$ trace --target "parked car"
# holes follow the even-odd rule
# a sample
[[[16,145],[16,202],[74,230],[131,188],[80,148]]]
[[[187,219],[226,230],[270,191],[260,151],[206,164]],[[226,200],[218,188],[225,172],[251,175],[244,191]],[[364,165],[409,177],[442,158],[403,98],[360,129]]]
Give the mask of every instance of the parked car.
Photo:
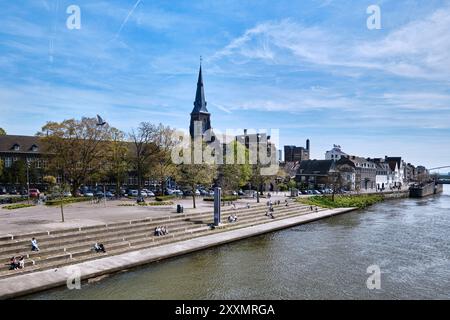
[[[63,196],[66,197],[72,197],[72,193],[69,191],[67,191],[63,193]]]
[[[234,196],[237,196],[239,194],[235,191],[233,191],[230,193]]]
[[[238,191],[238,195],[240,196],[243,196],[244,194],[244,193],[242,189]]]
[[[40,194],[39,190],[37,189],[29,189],[29,196],[34,198],[38,198]]]
[[[83,196],[86,197],[94,197],[94,196],[93,192],[89,191],[85,191],[87,192],[84,192]]]
[[[155,197],[155,194],[151,191],[147,191],[147,196],[150,197]]]
[[[105,194],[106,197],[109,198],[113,198],[114,196],[114,195],[111,191],[107,191]]]
[[[313,194],[318,195],[322,194],[321,193],[320,191],[316,190],[312,190],[313,192]]]
[[[5,187],[0,187],[0,195],[3,195],[7,193],[7,191]]]
[[[174,190],[170,189],[166,189],[165,191],[165,195],[173,195],[174,194]]]
[[[130,196],[137,197],[138,195],[138,190],[129,190],[128,195]]]

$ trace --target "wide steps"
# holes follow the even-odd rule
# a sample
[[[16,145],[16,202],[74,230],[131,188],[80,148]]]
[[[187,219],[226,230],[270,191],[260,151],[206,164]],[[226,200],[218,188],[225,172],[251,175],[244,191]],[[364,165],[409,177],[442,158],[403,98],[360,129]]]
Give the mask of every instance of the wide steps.
[[[160,245],[184,240],[199,237],[219,231],[225,231],[274,221],[292,216],[300,215],[311,213],[308,206],[293,204],[292,203],[286,208],[283,203],[278,206],[274,206],[275,210],[274,214],[277,219],[270,219],[264,215],[267,210],[266,205],[254,206],[249,209],[226,210],[222,212],[224,222],[223,227],[212,230],[206,225],[212,218],[212,213],[208,213],[191,215],[187,215],[171,221],[179,223],[179,228],[170,229],[169,224],[170,220],[159,220],[160,223],[153,221],[152,225],[167,225],[170,233],[165,236],[157,237],[153,236],[154,229],[145,224],[139,226],[145,229],[150,228],[150,230],[145,230],[142,234],[134,232],[128,240],[126,236],[121,239],[117,234],[113,235],[108,241],[103,241],[107,250],[107,256]],[[85,241],[85,243],[73,244],[71,250],[67,250],[54,255],[55,251],[41,252],[42,256],[36,258],[32,256],[26,260],[26,268],[22,270],[0,271],[0,278],[8,276],[52,268],[74,263],[98,258],[105,255],[96,253],[91,250],[93,242]],[[238,216],[238,221],[234,223],[225,222],[227,217],[224,213],[235,214]],[[129,223],[120,224],[127,229]],[[35,265],[30,264],[30,260],[34,261]],[[192,223],[193,217],[197,223]],[[60,234],[63,235],[68,233],[61,232]],[[3,248],[0,242],[0,250]],[[186,226],[182,226],[185,222]]]

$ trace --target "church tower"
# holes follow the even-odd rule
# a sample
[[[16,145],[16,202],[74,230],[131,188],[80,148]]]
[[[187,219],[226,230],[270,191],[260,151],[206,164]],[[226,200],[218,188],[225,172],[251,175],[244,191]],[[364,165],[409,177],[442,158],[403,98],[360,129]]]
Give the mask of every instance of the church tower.
[[[190,129],[190,133],[191,137],[202,135],[208,130],[211,129],[210,114],[206,108],[207,104],[205,100],[204,87],[202,73],[202,66],[200,65],[199,73],[198,78],[194,107],[191,113]],[[199,132],[195,132],[196,128]]]

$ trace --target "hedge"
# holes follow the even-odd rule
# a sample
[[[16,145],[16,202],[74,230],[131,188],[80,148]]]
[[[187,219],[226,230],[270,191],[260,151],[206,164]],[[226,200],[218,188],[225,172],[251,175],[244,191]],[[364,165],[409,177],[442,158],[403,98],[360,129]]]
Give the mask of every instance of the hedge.
[[[3,209],[11,210],[24,208],[36,206],[32,204],[11,204],[13,205],[8,205],[3,207]]]
[[[159,202],[143,202],[135,204],[133,203],[128,203],[118,204],[118,206],[126,207],[137,206],[135,205],[144,206],[166,206],[173,205],[174,203],[170,201],[161,201]]]
[[[223,201],[235,201],[239,199],[239,196],[235,196],[227,195],[226,196],[222,196],[221,199]],[[210,202],[214,201],[214,197],[204,197],[203,199],[204,201],[208,201]]]
[[[61,199],[47,200],[45,203],[46,205],[51,206],[60,205],[61,203],[66,204],[89,201],[93,199],[93,197],[69,197]]]
[[[166,195],[162,196],[159,196],[155,197],[155,200],[158,201],[165,201],[170,200],[176,198],[176,196],[174,195]]]

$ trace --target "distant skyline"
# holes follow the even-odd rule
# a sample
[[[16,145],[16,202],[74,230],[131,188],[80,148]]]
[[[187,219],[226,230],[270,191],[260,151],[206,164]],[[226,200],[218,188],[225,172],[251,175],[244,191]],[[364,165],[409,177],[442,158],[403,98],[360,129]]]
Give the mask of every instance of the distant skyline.
[[[142,121],[159,122],[178,128],[189,129],[189,114],[193,107],[200,55],[203,57],[203,72],[206,98],[213,128],[221,130],[243,128],[280,130],[280,150],[286,144],[303,146],[308,137],[311,141],[311,157],[320,159],[336,143],[347,153],[368,157],[401,156],[408,162],[429,167],[450,165],[450,1],[390,0],[369,1],[329,0],[278,1],[258,0],[184,1],[130,0],[115,1],[59,0],[0,1],[0,126],[10,134],[33,135],[48,121],[61,121],[68,118],[95,117],[98,113],[113,126],[128,132]],[[381,30],[368,30],[366,8],[377,4],[381,9]],[[66,27],[67,9],[72,4],[81,8],[81,29],[70,30]]]

